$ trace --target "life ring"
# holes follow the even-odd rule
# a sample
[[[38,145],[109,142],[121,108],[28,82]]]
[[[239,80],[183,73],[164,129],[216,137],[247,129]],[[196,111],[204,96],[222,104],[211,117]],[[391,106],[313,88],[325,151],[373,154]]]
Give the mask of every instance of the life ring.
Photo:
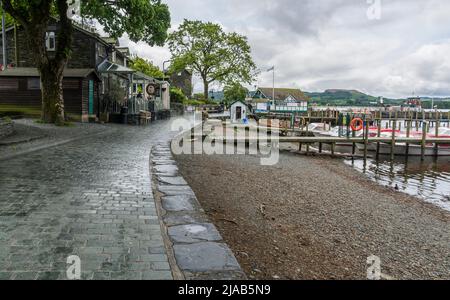
[[[364,123],[362,119],[360,118],[356,118],[352,120],[350,124],[352,130],[355,131],[359,131],[363,130],[364,126]]]

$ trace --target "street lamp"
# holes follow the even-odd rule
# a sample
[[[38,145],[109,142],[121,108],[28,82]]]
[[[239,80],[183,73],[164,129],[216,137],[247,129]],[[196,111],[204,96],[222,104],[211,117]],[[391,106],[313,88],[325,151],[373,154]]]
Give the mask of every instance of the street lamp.
[[[165,80],[166,70],[165,65],[167,64],[165,63],[170,63],[171,61],[172,60],[167,60],[163,62],[163,72],[164,76],[163,74],[163,80]]]

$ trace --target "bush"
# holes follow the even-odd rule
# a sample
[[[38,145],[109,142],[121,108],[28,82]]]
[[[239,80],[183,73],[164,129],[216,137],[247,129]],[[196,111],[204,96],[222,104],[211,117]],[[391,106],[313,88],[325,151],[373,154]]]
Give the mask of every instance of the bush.
[[[187,105],[196,106],[204,105],[207,103],[204,101],[197,100],[191,99],[190,100],[186,100],[182,103],[185,105]]]
[[[181,89],[175,87],[171,87],[170,90],[170,96],[171,102],[176,103],[185,103],[183,102],[187,100],[187,97],[186,97]]]

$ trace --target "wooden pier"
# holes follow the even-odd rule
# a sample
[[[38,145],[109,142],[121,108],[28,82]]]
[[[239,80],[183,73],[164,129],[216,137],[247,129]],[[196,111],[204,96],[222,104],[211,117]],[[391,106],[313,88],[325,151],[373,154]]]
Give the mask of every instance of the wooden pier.
[[[380,145],[385,144],[390,145],[390,155],[392,159],[395,157],[395,147],[399,144],[406,144],[406,149],[404,155],[409,156],[410,145],[419,145],[421,149],[421,157],[423,161],[426,153],[427,145],[431,144],[435,144],[435,156],[438,156],[439,145],[446,145],[450,144],[450,138],[439,137],[439,129],[440,121],[436,121],[435,126],[436,131],[435,137],[431,138],[426,135],[430,132],[430,122],[422,120],[420,124],[422,128],[422,133],[421,137],[411,137],[411,133],[415,127],[417,130],[417,124],[410,120],[405,120],[406,137],[397,137],[396,130],[401,128],[402,121],[394,119],[392,120],[382,120],[389,123],[388,127],[392,128],[392,135],[388,137],[381,137],[381,120],[377,120],[376,123],[378,129],[377,136],[373,137],[369,137],[369,123],[366,119],[362,136],[356,137],[354,132],[348,136],[336,137],[317,137],[312,135],[308,128],[309,124],[302,125],[298,128],[285,126],[286,127],[271,127],[270,121],[268,126],[233,124],[229,124],[230,128],[241,129],[245,129],[246,137],[235,136],[229,140],[227,137],[210,136],[211,130],[202,133],[202,140],[208,139],[212,142],[216,142],[242,144],[246,145],[272,142],[298,144],[300,152],[304,144],[306,147],[306,153],[309,153],[311,145],[315,144],[319,145],[318,152],[322,154],[323,144],[331,145],[331,155],[335,156],[336,145],[343,144],[353,144],[351,156],[356,156],[357,143],[363,145],[363,159],[368,159],[369,144],[376,143],[376,155],[379,156],[380,150]],[[247,133],[251,130],[256,132],[263,131],[270,133],[268,136],[262,138],[252,137]],[[197,138],[192,130],[191,139]],[[286,136],[290,133],[298,136]],[[224,126],[224,122],[220,122],[220,126]],[[219,124],[212,125],[213,128]],[[347,130],[349,129],[349,125],[347,125]]]

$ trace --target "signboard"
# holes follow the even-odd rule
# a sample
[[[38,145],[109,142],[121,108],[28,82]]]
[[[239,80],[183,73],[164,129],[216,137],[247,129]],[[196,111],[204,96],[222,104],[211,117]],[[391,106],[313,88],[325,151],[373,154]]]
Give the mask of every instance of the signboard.
[[[156,91],[156,87],[154,85],[148,84],[146,90],[147,94],[152,96],[155,95]]]
[[[257,103],[257,108],[255,108],[259,111],[267,111],[268,107],[267,103]]]

